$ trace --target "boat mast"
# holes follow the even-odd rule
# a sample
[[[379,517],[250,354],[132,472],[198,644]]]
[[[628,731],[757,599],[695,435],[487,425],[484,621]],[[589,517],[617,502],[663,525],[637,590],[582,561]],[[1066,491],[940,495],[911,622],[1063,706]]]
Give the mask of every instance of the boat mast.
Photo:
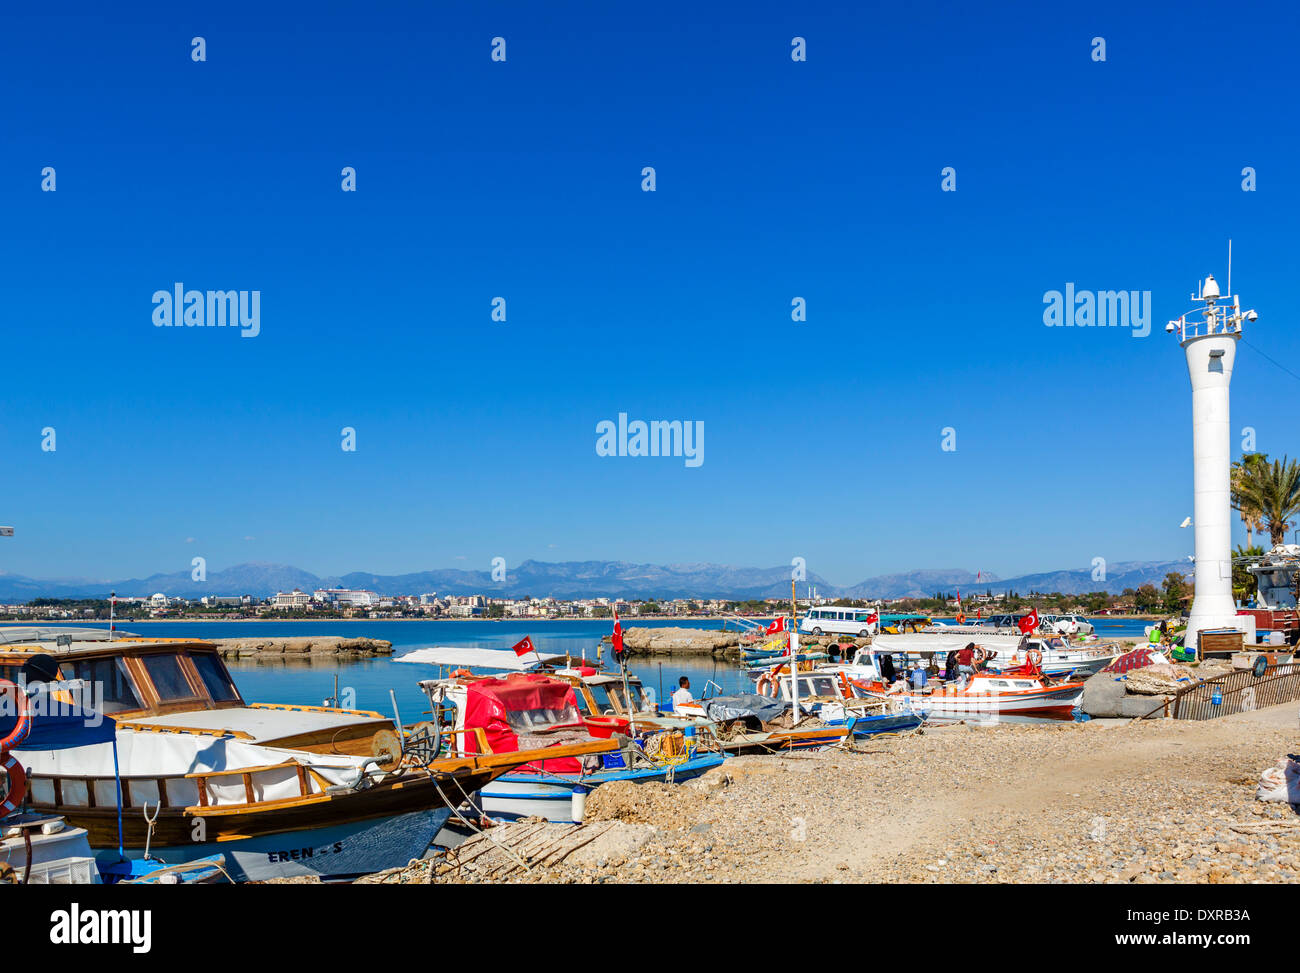
[[[799,696],[797,677],[798,673],[798,635],[796,581],[792,578],[791,585],[791,598],[792,621],[790,636],[790,674],[791,694],[793,706],[793,720],[796,725],[800,717]]]

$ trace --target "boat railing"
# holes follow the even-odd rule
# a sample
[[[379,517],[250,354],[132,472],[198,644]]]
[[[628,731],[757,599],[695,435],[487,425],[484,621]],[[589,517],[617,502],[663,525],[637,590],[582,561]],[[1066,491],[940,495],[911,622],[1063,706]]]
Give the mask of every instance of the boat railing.
[[[1256,676],[1253,669],[1238,670],[1189,685],[1162,702],[1141,718],[1148,719],[1161,715],[1168,718],[1190,720],[1206,720],[1300,700],[1300,663],[1286,663],[1266,666],[1262,675]]]

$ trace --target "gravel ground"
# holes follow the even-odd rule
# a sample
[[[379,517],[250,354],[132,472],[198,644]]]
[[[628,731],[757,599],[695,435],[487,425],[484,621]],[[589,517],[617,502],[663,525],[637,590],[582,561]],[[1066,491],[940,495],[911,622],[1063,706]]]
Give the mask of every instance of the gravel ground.
[[[1300,817],[1286,805],[1256,801],[1258,775],[1284,754],[1300,751],[1296,703],[1209,722],[1157,721],[978,727],[961,725],[862,743],[857,751],[736,758],[697,781],[679,785],[604,784],[589,797],[587,821],[618,820],[627,826],[557,867],[515,873],[509,880],[525,882],[1027,882],[1294,882],[1300,879],[1300,826]],[[1273,833],[1241,834],[1230,824],[1278,824]],[[434,879],[441,882],[462,880],[453,872]]]

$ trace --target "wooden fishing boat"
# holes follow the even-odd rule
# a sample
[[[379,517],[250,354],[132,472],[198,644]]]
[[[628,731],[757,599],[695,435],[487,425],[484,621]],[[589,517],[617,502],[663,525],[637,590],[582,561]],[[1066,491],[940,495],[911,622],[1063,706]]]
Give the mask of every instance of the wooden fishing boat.
[[[102,864],[148,855],[167,865],[222,854],[229,874],[238,881],[301,875],[348,877],[395,867],[422,856],[452,813],[493,780],[533,758],[528,753],[443,755],[442,738],[428,740],[420,753],[409,752],[395,722],[378,713],[325,707],[246,704],[213,644],[196,640],[123,638],[115,641],[0,645],[0,675],[21,682],[60,679],[65,687],[50,693],[48,703],[81,715],[88,725],[108,713],[117,724],[109,741],[55,750],[13,750],[27,770],[27,799],[31,810],[56,814],[89,833],[89,844]],[[608,741],[588,741],[568,747],[565,753],[577,758],[616,747]]]
[[[600,725],[601,712],[589,687],[584,687],[582,706],[577,691],[583,680],[527,671],[537,663],[500,651],[490,667],[508,674],[503,678],[474,672],[459,665],[473,653],[488,651],[437,647],[416,650],[395,660],[427,663],[452,669],[451,674],[419,682],[442,726],[446,725],[458,753],[504,755],[527,749],[534,755],[506,773],[497,775],[475,801],[488,816],[510,819],[535,815],[557,823],[581,820],[586,792],[610,781],[676,782],[694,778],[722,763],[723,753],[706,751],[683,730],[665,727],[650,720]],[[578,757],[566,748],[593,739],[593,731],[603,736],[609,752]],[[610,677],[600,687],[606,698],[624,699],[621,679]]]
[[[867,698],[905,701],[916,712],[924,713],[927,719],[993,719],[1001,715],[1043,715],[1068,717],[1081,699],[1084,685],[1081,681],[1052,683],[1041,675],[1010,673],[1003,674],[978,672],[964,686],[953,682],[934,681],[918,691],[902,681],[889,686],[879,682],[857,684]]]

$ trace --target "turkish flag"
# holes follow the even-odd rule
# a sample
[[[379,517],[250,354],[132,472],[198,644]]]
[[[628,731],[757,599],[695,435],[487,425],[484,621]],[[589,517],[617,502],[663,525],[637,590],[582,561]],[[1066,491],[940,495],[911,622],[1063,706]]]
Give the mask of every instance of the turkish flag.
[[[624,653],[623,632],[616,610],[614,613],[614,623],[612,637],[612,646],[615,659],[620,659]]]
[[[1024,634],[1029,634],[1039,625],[1039,618],[1036,609],[1031,609],[1030,613],[1019,620],[1018,625],[1020,631]]]
[[[771,635],[786,631],[787,619],[783,616],[776,619],[766,627],[765,634]]]
[[[537,652],[533,644],[530,636],[526,636],[512,647],[518,657],[530,652]]]
[[[873,613],[869,615],[867,619],[868,623],[873,624],[878,622],[879,618],[878,613]]]

